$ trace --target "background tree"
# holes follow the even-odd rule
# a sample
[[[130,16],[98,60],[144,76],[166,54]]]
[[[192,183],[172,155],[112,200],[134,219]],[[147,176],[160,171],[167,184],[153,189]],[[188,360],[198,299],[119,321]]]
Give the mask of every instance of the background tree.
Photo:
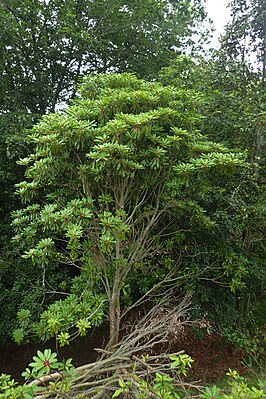
[[[231,239],[223,241],[223,247],[227,255],[227,265],[237,270],[237,264],[245,269],[244,285],[231,292],[217,285],[215,281],[199,280],[195,282],[196,291],[199,295],[198,302],[205,303],[204,309],[215,316],[216,321],[224,330],[228,328],[228,320],[231,320],[231,325],[236,322],[243,329],[254,322],[253,311],[263,298],[266,278],[264,260],[266,255],[264,243],[265,227],[265,206],[264,202],[265,190],[264,178],[265,169],[265,93],[262,88],[262,71],[254,69],[248,62],[240,60],[234,60],[223,46],[220,51],[213,55],[213,59],[207,62],[203,59],[191,58],[180,56],[174,61],[170,67],[164,68],[161,74],[161,80],[166,84],[172,84],[178,87],[193,87],[202,94],[204,99],[200,109],[203,116],[202,123],[202,130],[210,140],[247,151],[249,161],[252,166],[253,172],[244,179],[240,178],[237,198],[235,197],[234,205],[242,216],[228,219],[228,214],[220,215],[225,227],[229,225],[232,230]],[[241,253],[242,261],[238,257]]]
[[[18,162],[26,167],[26,180],[17,185],[22,201],[30,204],[15,212],[13,224],[17,232],[14,241],[24,252],[23,258],[32,260],[34,266],[43,276],[44,283],[51,267],[61,268],[63,264],[80,269],[80,281],[86,281],[88,291],[105,290],[108,298],[108,313],[110,324],[110,347],[117,342],[121,318],[121,291],[134,271],[145,267],[145,261],[156,267],[156,256],[162,259],[157,265],[166,275],[181,262],[186,244],[198,249],[204,233],[207,240],[223,231],[218,216],[229,204],[223,200],[238,186],[238,176],[245,164],[241,155],[232,154],[225,146],[209,142],[198,132],[199,117],[195,111],[201,101],[199,96],[194,92],[142,81],[131,75],[101,74],[86,78],[79,89],[79,96],[75,103],[62,114],[51,114],[45,117],[34,128],[30,139],[36,145],[34,153]],[[204,256],[209,256],[209,268],[222,254],[215,255],[206,245]],[[217,279],[220,272],[212,270]],[[228,228],[227,237],[232,233]],[[210,194],[213,199],[210,207]],[[190,274],[195,272],[191,267]],[[228,185],[228,175],[231,181]]]
[[[0,64],[3,77],[1,91],[6,94],[2,98],[1,108],[7,109],[22,108],[41,115],[48,111],[54,111],[55,105],[70,98],[81,73],[90,72],[124,71],[128,70],[136,72],[143,77],[155,76],[161,67],[167,64],[172,57],[186,47],[194,32],[198,23],[204,19],[205,15],[201,1],[182,1],[176,2],[161,0],[156,2],[144,1],[127,1],[113,0],[107,1],[69,0],[62,2],[58,0],[42,1],[2,0],[0,4],[1,31],[0,40],[2,58]]]
[[[261,84],[263,89],[265,89],[266,69],[266,6],[264,0],[234,0],[229,2],[231,13],[231,22],[227,24],[226,31],[221,40],[221,48],[225,50],[228,57],[232,60],[237,59],[242,62],[243,68],[243,74],[245,74],[245,63],[256,63],[261,75]]]

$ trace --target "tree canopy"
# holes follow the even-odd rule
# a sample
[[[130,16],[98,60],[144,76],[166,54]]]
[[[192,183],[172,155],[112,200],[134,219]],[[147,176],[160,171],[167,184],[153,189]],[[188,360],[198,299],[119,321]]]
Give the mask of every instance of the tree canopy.
[[[237,59],[243,63],[243,67],[245,62],[255,64],[261,73],[261,83],[263,88],[265,89],[266,69],[266,8],[263,0],[234,0],[230,2],[231,15],[232,19],[227,25],[226,31],[221,42],[221,48],[225,50],[230,59]]]
[[[0,6],[0,19],[2,28],[0,35],[1,56],[0,69],[2,73],[1,92],[6,94],[1,98],[0,107],[5,110],[25,109],[34,114],[43,114],[47,111],[54,111],[56,104],[66,100],[73,95],[74,86],[77,82],[81,74],[90,72],[125,71],[133,71],[144,77],[154,77],[160,68],[191,42],[197,26],[205,17],[202,1],[174,1],[160,0],[155,2],[147,0],[143,1],[133,0],[128,1],[114,0],[103,1],[99,0],[68,0],[64,1],[56,0],[43,1],[37,0],[2,0]]]
[[[92,291],[100,285],[105,288],[109,304],[110,334],[111,345],[117,342],[121,315],[120,308],[120,292],[132,271],[156,256],[171,260],[168,266],[174,268],[179,264],[183,252],[176,249],[192,236],[197,240],[197,232],[210,232],[210,236],[224,230],[223,223],[219,223],[219,213],[223,209],[222,198],[231,193],[245,164],[243,155],[233,153],[221,144],[216,144],[205,139],[198,130],[200,119],[196,111],[202,98],[194,92],[142,81],[130,74],[100,74],[87,77],[80,87],[78,99],[64,113],[45,116],[33,129],[30,139],[35,145],[35,152],[18,162],[26,167],[26,180],[17,185],[19,194],[23,202],[31,204],[14,213],[13,224],[17,232],[14,241],[25,251],[23,258],[30,259],[43,276],[43,283],[51,265],[71,265],[81,270],[81,276],[90,276],[91,285],[87,289]],[[212,209],[208,205],[210,192],[213,198]],[[176,250],[172,252],[173,240]],[[231,185],[227,180],[230,175]]]

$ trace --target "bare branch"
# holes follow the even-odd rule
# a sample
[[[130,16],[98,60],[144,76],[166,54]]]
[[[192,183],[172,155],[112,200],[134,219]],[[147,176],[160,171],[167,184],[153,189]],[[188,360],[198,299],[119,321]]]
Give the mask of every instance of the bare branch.
[[[121,339],[121,341],[110,350],[98,349],[101,355],[99,359],[95,362],[78,367],[75,371],[78,375],[77,379],[72,381],[73,385],[70,392],[62,397],[69,398],[75,398],[80,389],[84,395],[94,399],[101,398],[110,398],[113,392],[117,389],[119,380],[131,381],[132,377],[132,369],[135,377],[144,379],[148,376],[155,376],[155,373],[166,373],[170,371],[168,358],[170,354],[163,353],[153,354],[152,350],[156,345],[168,342],[172,327],[178,332],[184,324],[189,323],[188,314],[190,307],[189,299],[186,297],[176,306],[165,306],[163,302],[159,302],[150,310],[133,326],[129,334]],[[39,386],[56,380],[62,378],[62,374],[57,372],[47,376],[40,377],[40,379],[29,384],[29,386],[35,385]],[[49,386],[46,388],[39,388],[44,390],[34,399],[43,399],[54,396],[54,392],[49,392]],[[172,298],[170,289],[165,298],[165,302],[171,302]],[[182,383],[176,374],[175,384],[182,386]],[[170,355],[180,355],[184,351],[180,351]],[[132,389],[138,388],[132,380]],[[150,354],[144,359],[141,355],[143,354]],[[132,390],[132,398],[136,397]]]

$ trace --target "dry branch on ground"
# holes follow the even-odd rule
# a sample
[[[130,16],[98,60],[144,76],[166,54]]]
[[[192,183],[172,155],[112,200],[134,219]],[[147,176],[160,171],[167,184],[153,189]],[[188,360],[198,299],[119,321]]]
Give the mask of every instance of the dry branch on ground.
[[[77,378],[73,381],[73,385],[69,393],[61,397],[68,398],[75,398],[81,394],[81,397],[93,399],[109,399],[117,388],[119,380],[127,381],[131,381],[133,387],[136,379],[145,379],[149,374],[149,379],[157,373],[164,373],[169,372],[169,354],[164,353],[156,354],[153,351],[156,346],[169,342],[174,334],[182,334],[182,327],[189,323],[188,314],[190,307],[190,303],[188,298],[184,298],[177,306],[165,306],[160,303],[156,304],[153,308],[144,315],[142,319],[134,324],[130,332],[125,336],[111,350],[97,349],[100,354],[99,359],[95,362],[76,368]],[[61,377],[60,373],[55,373],[48,376],[41,377],[39,381],[34,381],[32,384],[40,385],[57,379]],[[38,399],[44,399],[48,397],[52,397],[53,393],[45,392],[35,398]],[[176,373],[175,378],[175,384],[182,385],[182,382]],[[137,396],[132,392],[132,399]],[[149,354],[144,360],[143,355]],[[179,351],[176,355],[183,353],[183,351]],[[134,373],[134,379],[131,377]]]

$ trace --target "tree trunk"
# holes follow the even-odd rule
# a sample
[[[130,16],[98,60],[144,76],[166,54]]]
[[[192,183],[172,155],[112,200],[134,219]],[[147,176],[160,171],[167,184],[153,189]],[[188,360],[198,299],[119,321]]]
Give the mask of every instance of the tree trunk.
[[[117,268],[114,283],[111,296],[109,300],[109,320],[110,326],[109,341],[107,346],[109,350],[110,349],[116,344],[118,343],[119,339],[120,323],[121,319],[120,300],[120,282],[121,284],[120,273],[118,269]]]

